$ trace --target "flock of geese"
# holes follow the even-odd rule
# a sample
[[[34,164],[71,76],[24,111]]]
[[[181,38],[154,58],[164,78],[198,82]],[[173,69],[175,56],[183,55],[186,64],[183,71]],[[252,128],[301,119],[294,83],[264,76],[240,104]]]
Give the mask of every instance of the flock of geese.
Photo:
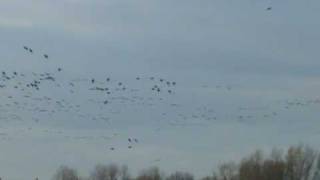
[[[25,121],[25,117],[32,113],[33,122],[38,124],[50,118],[55,119],[55,115],[66,113],[80,119],[87,120],[91,120],[97,122],[103,122],[107,125],[111,124],[109,115],[121,114],[120,110],[113,108],[113,104],[118,107],[131,106],[152,106],[157,102],[161,102],[170,95],[174,96],[177,82],[175,81],[153,76],[148,77],[138,76],[131,79],[136,82],[142,84],[136,87],[131,87],[131,84],[110,77],[100,78],[77,78],[66,80],[63,76],[63,70],[59,66],[54,72],[44,72],[40,73],[34,72],[1,71],[0,82],[0,90],[3,95],[1,100],[0,109],[0,120],[10,123],[14,120],[20,122]],[[138,138],[127,138],[129,144],[126,148],[132,149],[134,145],[138,144]],[[23,49],[28,53],[34,54],[36,52],[28,46],[23,46]],[[48,54],[43,54],[43,59],[49,59]],[[100,113],[93,113],[92,110],[98,110]],[[76,101],[81,96],[84,100]],[[115,147],[110,147],[110,150],[115,150]],[[142,86],[147,82],[148,86]],[[28,127],[28,130],[32,130],[32,127]],[[147,93],[149,97],[143,96]],[[43,132],[50,132],[50,129]],[[80,138],[84,139],[89,137],[82,137]],[[74,137],[75,139],[79,139],[79,137]],[[56,96],[53,94],[60,94]],[[60,130],[58,133],[61,134]]]
[[[33,49],[27,46],[23,46],[24,50],[25,50],[30,53],[33,54]],[[43,54],[43,56],[46,60],[47,59],[50,57],[46,54]]]
[[[157,109],[163,111],[154,117],[156,123],[165,124],[169,127],[182,127],[203,125],[206,126],[210,123],[225,119],[230,117],[224,116],[216,110],[214,106],[206,105],[195,107],[191,110],[186,108],[189,104],[180,103],[176,97],[179,92],[178,84],[175,80],[154,76],[141,76],[132,77],[128,80],[118,80],[112,76],[98,77],[79,77],[67,79],[62,68],[58,66],[55,71],[49,72],[22,72],[3,70],[0,76],[0,90],[2,95],[0,98],[0,120],[2,124],[0,128],[5,128],[3,123],[22,123],[32,119],[33,124],[27,123],[27,131],[31,131],[34,125],[55,123],[60,124],[66,123],[62,120],[71,116],[69,124],[74,125],[81,124],[85,127],[91,124],[96,124],[102,127],[109,128],[118,122],[120,122],[129,111],[141,111],[141,114],[148,111],[147,108],[151,110]],[[232,115],[235,120],[242,122],[260,119],[265,120],[277,117],[281,112],[276,110],[260,111],[243,107],[238,107],[237,113]],[[313,99],[297,99],[284,101],[281,105],[284,110],[311,106],[320,105],[320,99],[315,98]],[[122,138],[127,144],[126,149],[132,149],[140,143],[139,139],[135,136]],[[228,92],[232,92],[234,87],[227,85],[216,85],[216,90]],[[64,138],[83,139],[88,139],[93,136],[73,136],[65,134]],[[56,131],[45,128],[44,133],[50,133],[64,134],[63,131]],[[34,50],[26,45],[22,48],[28,53],[35,54]],[[8,139],[8,133],[0,132],[0,136],[3,140]],[[108,139],[118,136],[116,132],[111,136],[99,136],[99,138]],[[112,151],[119,149],[115,146],[110,145],[108,149]],[[43,59],[49,59],[49,54],[43,54]],[[156,132],[162,129],[160,127],[156,127]],[[201,88],[211,88],[205,85]],[[139,121],[133,118],[131,121]]]
[[[187,112],[183,108],[184,104],[174,102],[177,86],[177,81],[154,76],[137,76],[132,78],[129,83],[107,76],[103,78],[91,77],[77,78],[65,80],[62,67],[57,67],[55,71],[47,72],[20,72],[16,71],[2,70],[0,76],[0,90],[2,94],[0,108],[0,120],[9,123],[13,121],[21,122],[26,121],[29,115],[35,124],[40,124],[49,118],[56,119],[60,115],[64,113],[83,120],[90,120],[93,122],[104,122],[107,126],[111,126],[113,122],[111,115],[119,115],[123,113],[125,107],[161,107],[165,106],[174,109],[170,112],[167,111],[160,113],[160,117],[167,120],[162,120],[162,123],[166,123],[171,126],[192,126],[223,119],[213,108],[208,108],[207,106],[195,107],[193,112]],[[288,102],[284,106],[288,109],[294,106],[302,106],[312,104],[319,104],[319,100],[304,102]],[[137,138],[128,137],[128,149],[132,149],[139,142]],[[215,89],[228,92],[233,90],[233,87],[229,85],[216,85]],[[247,119],[259,118],[252,115],[241,115],[234,116],[240,121]],[[33,55],[37,53],[32,47],[24,45],[23,50],[27,53]],[[264,118],[277,116],[276,111],[262,116]],[[44,60],[49,60],[49,55],[46,53],[40,53]],[[1,139],[6,139],[7,133],[0,132]],[[74,139],[84,139],[89,137],[78,137],[74,136]],[[272,11],[272,6],[265,8],[266,11]],[[44,130],[44,132],[50,132],[53,130]],[[115,150],[115,147],[110,147],[110,150]],[[139,83],[135,87],[133,82]],[[32,127],[28,127],[27,130],[32,130]],[[62,134],[61,130],[56,132]],[[205,84],[202,88],[207,88]],[[162,128],[155,128],[158,130]],[[101,138],[108,138],[103,136]],[[66,135],[65,137],[71,138]]]

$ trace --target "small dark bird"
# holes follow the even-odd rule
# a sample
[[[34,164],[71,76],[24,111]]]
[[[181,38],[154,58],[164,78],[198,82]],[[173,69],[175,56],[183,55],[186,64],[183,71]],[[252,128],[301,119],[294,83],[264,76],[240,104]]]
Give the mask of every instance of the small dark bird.
[[[110,80],[110,78],[107,78],[106,81],[109,82]]]
[[[106,100],[105,99],[104,104],[108,104],[108,101]]]
[[[91,79],[91,83],[94,83],[95,81],[95,79]]]
[[[176,85],[176,82],[172,82],[172,85]]]
[[[272,7],[269,7],[265,10],[270,11],[272,10]]]
[[[140,80],[140,77],[136,77],[136,80]]]
[[[131,138],[128,138],[128,140],[131,144],[132,141]]]
[[[129,149],[132,149],[132,146],[128,146]]]
[[[62,71],[62,68],[60,68],[56,69],[60,72]]]
[[[48,59],[48,55],[46,54],[44,54],[44,58]]]
[[[138,143],[138,139],[135,138],[134,140],[137,144]]]
[[[111,147],[110,150],[112,150],[112,151],[116,149],[113,147]]]
[[[26,46],[22,47],[26,50],[28,50],[30,49]]]
[[[30,47],[29,49],[29,52],[32,53],[33,53],[33,51]]]

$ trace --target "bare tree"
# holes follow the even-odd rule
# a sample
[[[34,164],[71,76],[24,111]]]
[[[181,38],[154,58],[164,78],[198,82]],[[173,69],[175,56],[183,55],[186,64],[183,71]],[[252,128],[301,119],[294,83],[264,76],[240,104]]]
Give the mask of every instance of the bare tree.
[[[257,151],[247,158],[244,158],[240,164],[239,171],[239,176],[240,180],[260,180],[263,178],[262,175],[262,171],[263,157],[262,152],[258,150],[259,151]]]
[[[162,180],[163,178],[163,177],[160,172],[159,169],[160,168],[155,167],[151,167],[153,168],[150,168],[146,170],[141,171],[139,175],[136,179],[139,180]]]
[[[317,163],[316,161],[316,163],[314,173],[312,180],[320,180],[320,157],[318,153]]]
[[[262,180],[270,180],[268,179],[277,180],[283,180],[285,171],[285,164],[284,162],[269,160],[265,160],[262,166]]]
[[[286,158],[286,169],[285,178],[288,180],[309,180],[312,174],[312,169],[315,164],[317,154],[314,150],[309,147],[301,145],[297,146],[291,147],[288,150]]]
[[[66,166],[61,166],[57,171],[53,178],[53,180],[79,180],[78,174],[77,174],[76,170],[73,169]]]
[[[238,180],[239,175],[238,174],[238,169],[237,165],[233,162],[228,162],[230,163],[221,164],[223,165],[219,166],[219,170],[218,172],[214,172],[213,179],[214,180]]]
[[[200,179],[202,180],[215,180],[213,176],[206,176],[202,178]]]
[[[94,170],[91,174],[91,180],[117,180],[120,176],[120,171],[118,166],[114,164],[109,164],[111,165],[97,165]]]
[[[129,174],[128,167],[125,165],[121,167],[121,180],[130,180],[131,179]]]
[[[165,179],[167,180],[194,180],[194,176],[191,174],[187,172],[180,172],[178,171],[174,173],[170,175],[170,176]]]
[[[268,180],[272,179],[273,180],[283,180],[284,176],[285,168],[285,163],[283,158],[282,151],[277,149],[273,149],[269,157],[265,159],[264,159],[261,165],[261,176],[260,174],[261,180]]]

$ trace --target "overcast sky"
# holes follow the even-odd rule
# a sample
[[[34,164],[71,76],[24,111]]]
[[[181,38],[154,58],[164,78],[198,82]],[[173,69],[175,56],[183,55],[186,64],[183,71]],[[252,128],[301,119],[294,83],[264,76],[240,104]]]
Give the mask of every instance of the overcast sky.
[[[168,103],[176,103],[182,106],[178,110],[165,105],[155,106],[158,108],[112,107],[122,112],[115,118],[112,128],[80,121],[71,115],[61,113],[37,127],[25,121],[11,124],[1,120],[0,131],[7,133],[10,140],[0,140],[0,175],[6,179],[19,180],[38,176],[42,179],[48,179],[60,165],[68,165],[76,168],[84,175],[96,164],[114,162],[128,164],[134,174],[145,167],[158,166],[167,172],[178,170],[187,170],[193,172],[198,176],[207,175],[219,163],[233,159],[238,159],[258,148],[269,150],[275,146],[283,148],[293,144],[304,143],[320,148],[319,104],[285,109],[285,101],[304,101],[320,99],[320,75],[319,47],[320,39],[320,0],[201,0],[197,1],[193,0],[0,0],[0,71],[36,72],[40,73],[54,70],[58,67],[63,67],[63,74],[59,77],[61,81],[79,77],[101,79],[110,76],[130,84],[136,76],[147,77],[154,76],[177,81],[177,89],[173,97],[168,97]],[[215,122],[182,126],[169,126],[169,122],[179,113],[192,115],[199,107],[206,107],[214,110],[218,118]],[[99,140],[69,140],[55,134],[43,133],[43,129],[61,131],[65,134],[77,136],[103,136],[118,133],[119,137],[106,142]],[[124,148],[110,153],[109,146],[126,147],[126,137],[137,136],[141,141],[135,149],[130,151]],[[246,122],[239,122],[237,116],[249,114],[256,118]],[[41,93],[52,95],[54,99],[61,95],[50,88]],[[36,53],[29,55],[23,49],[24,45],[32,47]],[[89,106],[86,110],[94,114],[96,106]],[[278,115],[268,119],[263,116],[274,112]],[[0,91],[3,105],[6,100],[2,97],[10,92]],[[69,99],[81,101],[86,96],[77,96]],[[49,53],[49,60],[43,60],[42,53]],[[21,128],[34,127],[31,131],[21,132]],[[11,109],[16,115],[23,116],[18,110]],[[240,107],[246,107],[248,112],[241,112]],[[164,112],[168,114],[164,120],[160,114]],[[271,5],[273,10],[266,11]],[[31,118],[30,114],[22,118]]]

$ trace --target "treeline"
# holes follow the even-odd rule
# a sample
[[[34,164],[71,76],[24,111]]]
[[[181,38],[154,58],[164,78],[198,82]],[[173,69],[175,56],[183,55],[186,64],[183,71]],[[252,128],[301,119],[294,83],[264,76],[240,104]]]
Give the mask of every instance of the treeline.
[[[320,180],[320,157],[317,151],[307,146],[300,145],[291,147],[285,152],[275,148],[270,154],[264,155],[262,151],[257,151],[244,158],[239,162],[230,162],[222,164],[207,177],[200,178],[200,180]],[[80,177],[75,169],[69,167],[63,166],[59,168],[53,177],[53,180],[193,180],[195,179],[192,173],[186,172],[177,172],[167,175],[163,173],[157,167],[153,167],[141,171],[136,177],[132,177],[129,173],[128,166],[119,166],[115,164],[110,164],[108,165],[97,165],[89,175],[89,177]]]

